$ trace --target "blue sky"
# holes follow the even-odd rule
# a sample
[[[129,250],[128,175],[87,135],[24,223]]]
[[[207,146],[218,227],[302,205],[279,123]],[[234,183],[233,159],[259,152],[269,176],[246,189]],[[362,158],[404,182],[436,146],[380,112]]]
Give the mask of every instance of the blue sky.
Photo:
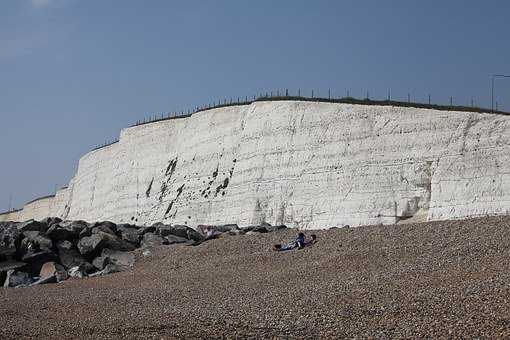
[[[218,1],[50,0],[1,0],[0,5],[0,150],[3,156],[0,180],[0,210],[6,210],[13,194],[13,206],[19,207],[32,198],[52,193],[55,187],[65,185],[74,173],[79,157],[96,145],[118,136],[120,129],[153,112],[165,112],[186,109],[222,98],[243,96],[278,89],[326,92],[330,87],[333,94],[362,97],[368,90],[371,97],[385,98],[390,89],[394,98],[407,98],[407,92],[417,101],[425,101],[429,93],[435,103],[447,103],[452,95],[455,104],[468,104],[473,98],[478,105],[490,107],[489,73],[510,73],[510,47],[508,43],[510,2],[506,0],[469,1],[359,0]],[[496,93],[500,108],[510,111],[510,80],[497,81]]]

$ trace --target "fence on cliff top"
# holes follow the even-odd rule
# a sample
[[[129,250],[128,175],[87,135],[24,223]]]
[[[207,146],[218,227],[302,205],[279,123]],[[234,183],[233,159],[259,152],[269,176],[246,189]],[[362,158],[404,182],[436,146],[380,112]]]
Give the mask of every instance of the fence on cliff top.
[[[327,90],[327,97],[320,97],[316,90],[311,90],[309,97],[299,89],[293,94],[287,89],[260,93],[257,95],[218,100],[206,105],[198,106],[192,109],[165,113],[150,114],[150,116],[136,122],[128,127],[133,127],[168,120],[186,118],[203,111],[233,106],[249,105],[255,102],[270,101],[286,101],[288,100],[299,101],[349,104],[389,106],[430,109],[446,111],[475,112],[480,113],[491,113],[505,115],[509,115],[510,113],[498,110],[497,105],[495,110],[475,106],[474,100],[471,100],[470,105],[454,105],[454,99],[450,96],[450,105],[432,104],[431,101],[432,97],[429,94],[427,103],[411,101],[411,95],[407,94],[407,101],[392,100],[390,92],[385,100],[371,99],[367,91],[365,98],[361,99],[350,96],[347,90],[347,96],[332,96],[332,90]],[[91,151],[97,150],[118,143],[118,138],[104,143],[95,147]]]

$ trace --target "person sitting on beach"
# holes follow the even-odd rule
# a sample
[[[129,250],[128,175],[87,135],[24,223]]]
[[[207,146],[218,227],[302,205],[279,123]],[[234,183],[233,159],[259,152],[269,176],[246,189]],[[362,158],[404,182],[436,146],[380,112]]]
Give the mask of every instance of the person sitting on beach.
[[[276,251],[285,251],[295,249],[300,249],[304,248],[306,244],[305,241],[305,237],[304,233],[300,232],[297,237],[294,241],[286,244],[277,244],[272,247]]]

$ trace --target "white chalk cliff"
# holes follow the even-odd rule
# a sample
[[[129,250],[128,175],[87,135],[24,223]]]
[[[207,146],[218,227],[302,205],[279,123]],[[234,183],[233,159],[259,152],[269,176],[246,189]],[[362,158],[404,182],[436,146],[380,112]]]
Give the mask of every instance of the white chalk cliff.
[[[509,213],[510,206],[510,117],[495,114],[447,111],[401,107],[297,101],[258,101],[251,104],[205,110],[186,118],[170,119],[123,129],[118,143],[89,152],[80,159],[77,171],[67,188],[58,191],[56,195],[31,202],[19,211],[1,214],[0,220],[41,219],[48,216],[91,221],[108,220],[118,223],[149,224],[158,221],[188,225],[236,223],[242,226],[265,222],[306,229],[348,225],[391,224],[405,220],[437,220]]]

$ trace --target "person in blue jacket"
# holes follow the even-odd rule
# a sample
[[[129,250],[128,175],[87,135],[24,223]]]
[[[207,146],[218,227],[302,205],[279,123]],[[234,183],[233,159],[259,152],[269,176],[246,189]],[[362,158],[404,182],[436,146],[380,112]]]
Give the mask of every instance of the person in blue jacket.
[[[312,239],[311,241],[307,241],[306,242],[304,233],[300,232],[294,241],[291,242],[286,244],[277,244],[273,246],[273,249],[277,251],[285,251],[295,249],[302,249],[306,246],[315,243],[316,237],[315,235],[312,235]]]

